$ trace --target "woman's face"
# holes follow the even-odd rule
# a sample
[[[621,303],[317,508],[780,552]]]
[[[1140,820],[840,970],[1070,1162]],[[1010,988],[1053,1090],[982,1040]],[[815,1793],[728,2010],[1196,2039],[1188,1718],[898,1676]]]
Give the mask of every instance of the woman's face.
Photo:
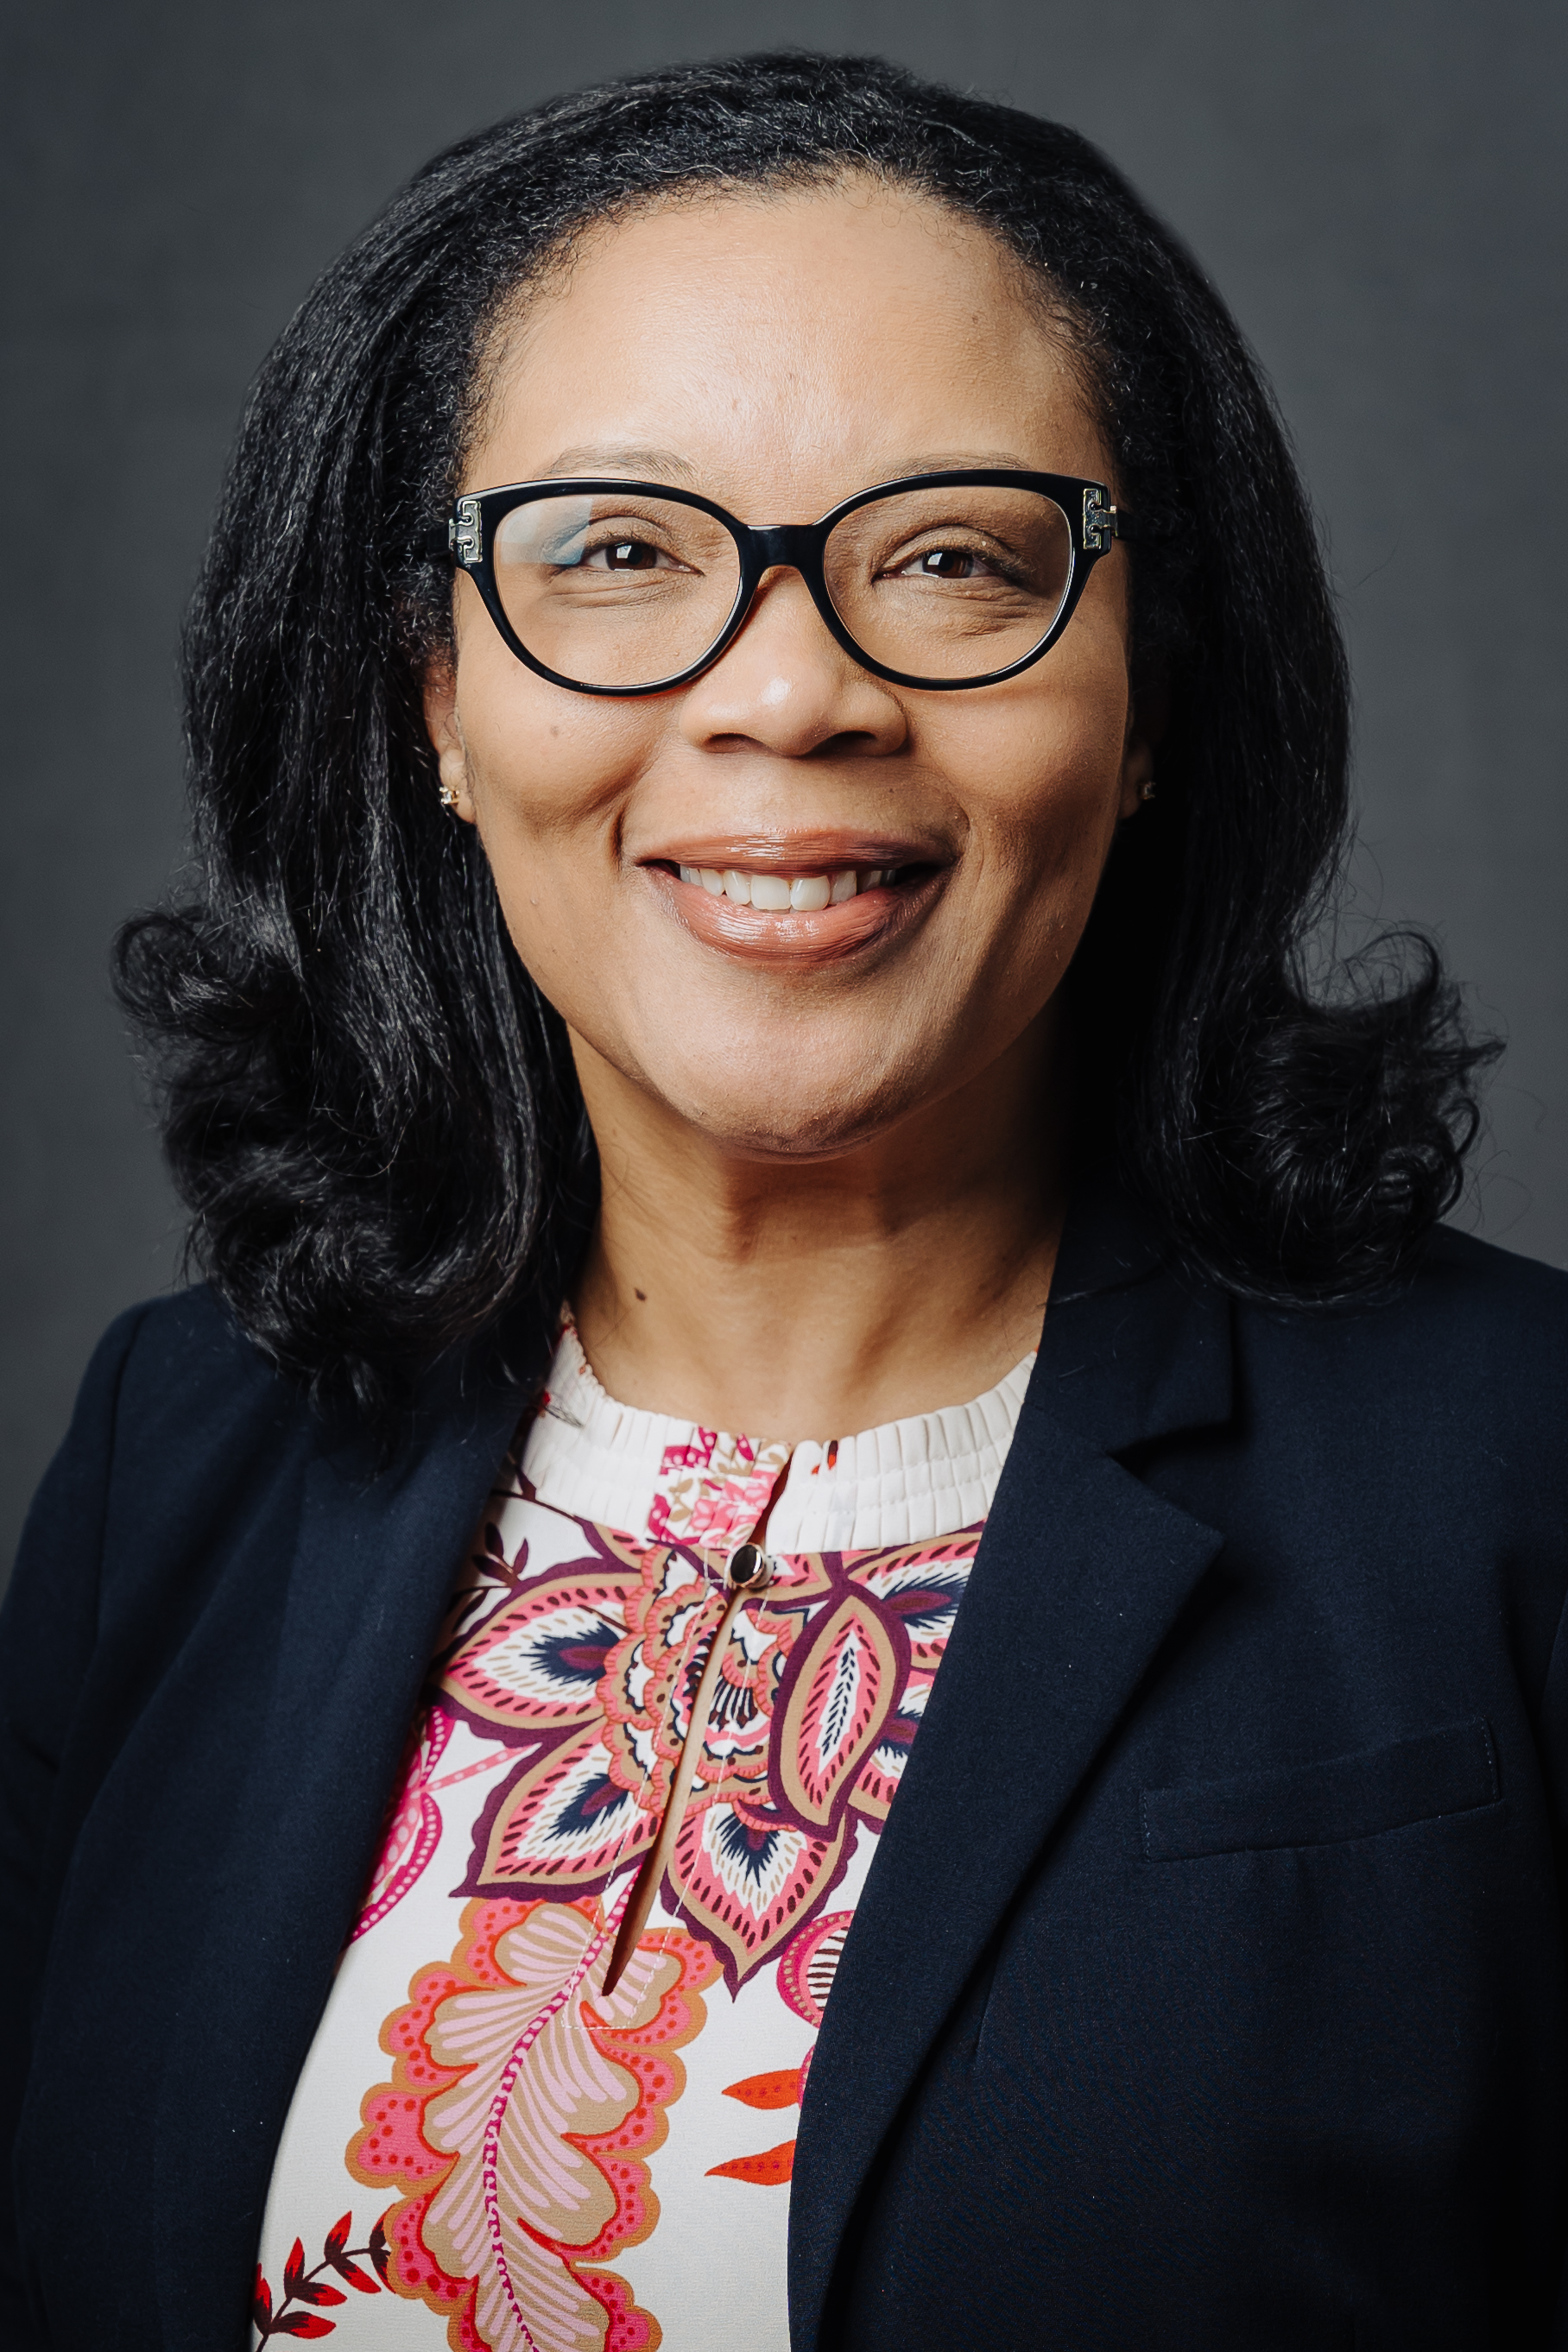
[[[832,640],[797,572],[773,572],[724,657],[688,688],[645,698],[593,698],[542,680],[509,651],[465,574],[457,581],[455,672],[429,681],[427,719],[461,817],[478,824],[519,954],[571,1028],[590,1091],[626,1084],[724,1147],[749,1156],[830,1155],[864,1144],[995,1066],[1047,1009],[1077,944],[1119,819],[1131,813],[1149,762],[1130,708],[1126,557],[1119,547],[1097,565],[1066,634],[1037,665],[1001,685],[946,694],[890,686],[863,669]],[[706,493],[751,525],[813,520],[863,487],[939,467],[1002,466],[1114,480],[1105,446],[1062,350],[986,234],[913,194],[854,184],[770,200],[733,196],[652,209],[591,238],[558,285],[530,301],[502,352],[464,488],[582,472],[669,482]],[[763,902],[803,882],[784,910],[717,896],[682,870],[761,877]]]

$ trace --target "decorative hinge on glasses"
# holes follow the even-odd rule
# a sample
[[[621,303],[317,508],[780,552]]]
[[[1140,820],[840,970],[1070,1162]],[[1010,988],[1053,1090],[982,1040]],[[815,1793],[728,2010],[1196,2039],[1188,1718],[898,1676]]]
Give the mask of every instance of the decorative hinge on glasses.
[[[448,525],[449,542],[453,552],[460,562],[466,565],[478,562],[482,553],[482,534],[479,498],[465,495],[458,499],[455,518]]]
[[[1109,548],[1116,528],[1116,509],[1105,505],[1100,488],[1091,488],[1084,491],[1082,517],[1082,539],[1086,551],[1103,552]]]

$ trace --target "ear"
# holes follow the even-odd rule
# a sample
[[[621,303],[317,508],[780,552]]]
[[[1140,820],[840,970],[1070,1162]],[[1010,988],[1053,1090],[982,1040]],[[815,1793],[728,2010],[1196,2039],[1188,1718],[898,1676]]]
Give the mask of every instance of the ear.
[[[1146,798],[1152,797],[1155,772],[1155,752],[1169,722],[1171,698],[1168,676],[1163,667],[1157,672],[1135,678],[1130,699],[1119,798],[1119,819],[1123,823],[1134,815]]]
[[[456,667],[447,656],[440,656],[426,669],[423,689],[423,707],[426,728],[437,758],[443,800],[456,816],[471,824],[477,819],[469,783],[466,749],[458,713]]]

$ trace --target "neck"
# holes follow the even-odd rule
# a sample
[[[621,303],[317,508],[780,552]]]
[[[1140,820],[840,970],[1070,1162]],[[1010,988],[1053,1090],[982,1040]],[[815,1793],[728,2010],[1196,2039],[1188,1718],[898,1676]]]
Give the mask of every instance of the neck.
[[[755,1438],[823,1441],[969,1400],[994,1385],[1037,1343],[1065,1207],[1065,1053],[1052,1007],[979,1077],[856,1150],[808,1161],[749,1158],[700,1133],[574,1038],[574,1046],[602,1164],[602,1207],[574,1298],[582,1344],[604,1388],[622,1403]]]

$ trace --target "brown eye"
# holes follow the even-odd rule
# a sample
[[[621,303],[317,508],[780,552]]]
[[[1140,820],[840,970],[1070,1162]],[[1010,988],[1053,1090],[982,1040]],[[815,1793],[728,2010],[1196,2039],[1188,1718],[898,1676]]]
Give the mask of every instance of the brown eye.
[[[650,543],[627,541],[614,544],[605,550],[607,568],[616,571],[642,570],[653,568],[658,564],[658,551]]]
[[[943,579],[967,579],[972,575],[974,566],[974,557],[964,551],[941,549],[929,551],[921,560],[921,570],[927,576]]]

